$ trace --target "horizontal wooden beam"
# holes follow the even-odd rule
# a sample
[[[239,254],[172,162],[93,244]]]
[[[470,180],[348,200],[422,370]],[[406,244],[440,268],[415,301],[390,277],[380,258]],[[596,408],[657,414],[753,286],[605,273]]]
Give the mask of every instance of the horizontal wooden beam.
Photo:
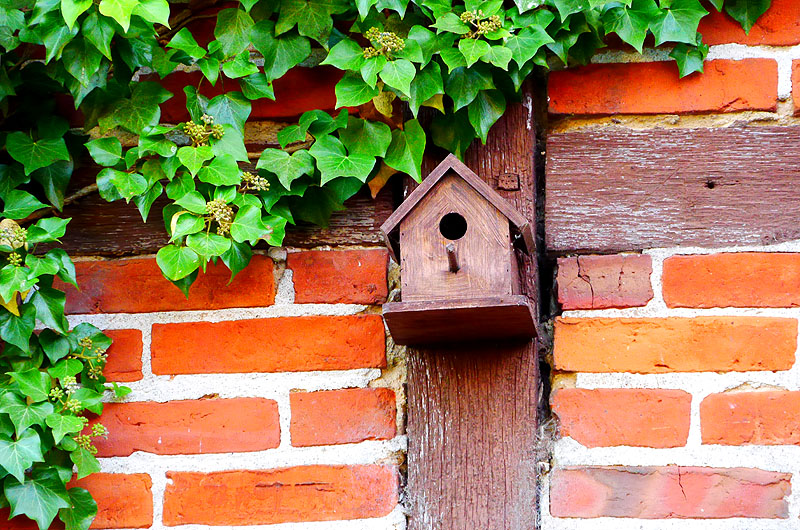
[[[800,127],[753,126],[732,128],[631,130],[618,127],[552,134],[548,137],[545,218],[547,250],[552,253],[579,251],[608,252],[670,246],[701,246],[710,247],[767,244],[800,238]]]

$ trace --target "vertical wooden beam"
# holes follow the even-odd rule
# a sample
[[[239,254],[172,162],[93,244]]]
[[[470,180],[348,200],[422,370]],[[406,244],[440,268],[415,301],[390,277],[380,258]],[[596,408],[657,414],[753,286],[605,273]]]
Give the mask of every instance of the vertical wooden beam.
[[[408,401],[408,496],[411,530],[526,530],[536,528],[536,443],[539,384],[537,344],[533,342],[500,342],[473,343],[409,350]],[[536,144],[532,88],[525,86],[522,103],[511,104],[506,114],[493,128],[486,145],[472,147],[466,154],[466,164],[503,195],[533,223],[536,215],[536,180],[534,154]],[[522,289],[538,307],[538,271],[535,249],[519,263],[523,278]],[[426,160],[428,172],[441,160]]]

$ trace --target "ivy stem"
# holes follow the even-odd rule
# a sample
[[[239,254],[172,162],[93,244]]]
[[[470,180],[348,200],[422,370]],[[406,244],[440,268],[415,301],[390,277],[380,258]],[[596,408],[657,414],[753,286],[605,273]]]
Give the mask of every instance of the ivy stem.
[[[77,191],[64,199],[63,205],[66,206],[98,191],[98,187],[96,183],[93,183]],[[56,207],[51,207],[53,208],[39,210],[31,214],[19,222],[20,224],[32,222],[52,213],[56,213]]]

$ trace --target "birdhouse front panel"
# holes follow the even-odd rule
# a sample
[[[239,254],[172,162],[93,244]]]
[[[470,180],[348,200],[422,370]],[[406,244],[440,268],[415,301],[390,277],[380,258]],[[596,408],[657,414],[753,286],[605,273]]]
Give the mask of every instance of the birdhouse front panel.
[[[465,181],[453,172],[444,176],[400,223],[400,237],[403,247],[401,260],[403,301],[448,300],[496,296],[512,294],[515,268],[508,218]]]

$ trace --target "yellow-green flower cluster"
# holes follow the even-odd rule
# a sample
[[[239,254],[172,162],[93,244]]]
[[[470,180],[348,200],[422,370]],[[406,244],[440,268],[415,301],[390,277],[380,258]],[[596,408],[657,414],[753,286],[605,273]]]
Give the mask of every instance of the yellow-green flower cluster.
[[[214,221],[218,223],[217,233],[224,236],[228,234],[234,218],[234,211],[232,207],[227,204],[223,199],[215,199],[210,201],[206,205],[206,210]]]
[[[374,45],[364,49],[364,57],[368,59],[374,57],[381,55],[387,56],[388,54],[401,51],[405,48],[405,41],[394,32],[382,31],[376,27],[372,27],[364,34],[366,38],[370,40]]]

